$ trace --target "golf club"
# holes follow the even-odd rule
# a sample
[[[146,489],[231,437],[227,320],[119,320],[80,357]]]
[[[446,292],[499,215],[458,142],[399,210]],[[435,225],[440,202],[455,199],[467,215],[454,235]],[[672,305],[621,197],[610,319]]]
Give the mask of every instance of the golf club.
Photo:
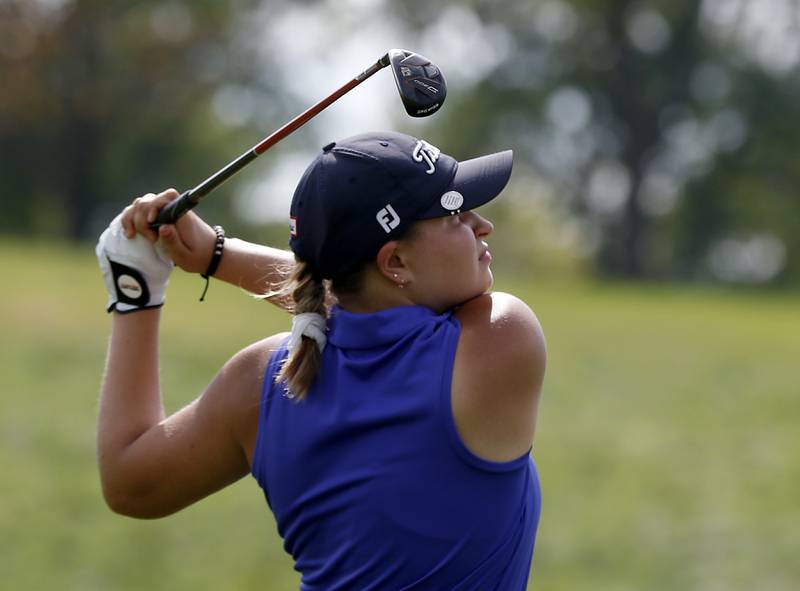
[[[446,96],[446,82],[440,70],[426,58],[418,54],[403,49],[392,49],[366,70],[319,102],[287,123],[197,186],[184,192],[180,197],[160,210],[158,215],[151,227],[155,229],[164,224],[174,223],[182,216],[197,205],[203,197],[271,147],[303,125],[331,104],[381,69],[390,65],[404,106],[409,115],[415,117],[429,116],[440,109]]]

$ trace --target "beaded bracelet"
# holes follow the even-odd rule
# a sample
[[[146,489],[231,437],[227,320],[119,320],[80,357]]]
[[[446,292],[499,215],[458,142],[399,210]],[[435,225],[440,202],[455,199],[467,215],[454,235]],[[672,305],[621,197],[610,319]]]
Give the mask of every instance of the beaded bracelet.
[[[216,273],[223,253],[225,238],[225,232],[222,226],[216,225],[214,229],[216,235],[216,239],[211,260],[205,273],[200,275],[207,281],[203,292],[199,301],[203,301],[208,290],[210,282],[210,277]]]

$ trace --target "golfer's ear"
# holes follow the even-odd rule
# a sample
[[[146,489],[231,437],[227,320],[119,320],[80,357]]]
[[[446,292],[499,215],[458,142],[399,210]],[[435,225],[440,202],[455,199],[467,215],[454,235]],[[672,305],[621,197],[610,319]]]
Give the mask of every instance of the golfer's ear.
[[[410,278],[408,276],[410,272],[406,264],[404,251],[400,248],[400,242],[395,240],[383,244],[376,257],[376,262],[379,272],[385,277],[391,281],[395,282],[399,279],[407,282]]]

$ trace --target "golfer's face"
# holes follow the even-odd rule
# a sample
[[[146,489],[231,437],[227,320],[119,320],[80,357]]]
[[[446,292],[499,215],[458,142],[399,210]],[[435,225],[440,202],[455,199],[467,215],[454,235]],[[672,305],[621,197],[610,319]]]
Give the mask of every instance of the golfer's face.
[[[426,304],[435,309],[445,310],[490,290],[493,280],[490,268],[491,257],[485,240],[493,229],[492,223],[472,210],[460,214],[419,222],[411,246],[414,256],[412,262],[415,282],[431,300]]]

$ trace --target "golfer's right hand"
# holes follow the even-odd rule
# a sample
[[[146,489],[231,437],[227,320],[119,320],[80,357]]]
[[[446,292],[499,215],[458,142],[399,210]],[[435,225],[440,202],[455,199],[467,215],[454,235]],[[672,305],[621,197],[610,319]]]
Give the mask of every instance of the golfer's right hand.
[[[204,222],[201,218],[191,211],[182,216],[175,224],[161,225],[157,231],[152,229],[151,225],[155,220],[159,211],[169,203],[178,198],[179,194],[175,189],[169,189],[157,194],[151,193],[138,198],[122,211],[121,224],[126,237],[131,238],[140,234],[152,242],[159,241],[159,245],[165,249],[174,263],[185,271],[192,273],[205,273],[212,256],[216,238],[213,228]]]

